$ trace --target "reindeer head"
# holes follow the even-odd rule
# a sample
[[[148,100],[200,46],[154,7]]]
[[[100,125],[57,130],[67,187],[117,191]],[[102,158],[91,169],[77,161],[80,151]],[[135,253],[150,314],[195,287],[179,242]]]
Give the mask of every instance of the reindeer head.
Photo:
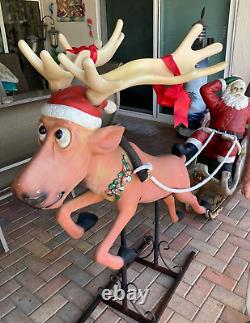
[[[58,207],[77,184],[85,178],[90,167],[90,163],[93,153],[106,153],[109,148],[104,144],[108,139],[109,145],[113,142],[118,134],[118,139],[115,144],[114,149],[118,146],[123,131],[122,127],[110,127],[109,130],[104,133],[103,129],[98,129],[101,125],[101,108],[97,108],[91,105],[85,98],[85,88],[78,86],[73,86],[57,92],[53,94],[47,104],[42,109],[42,116],[39,122],[38,133],[39,143],[41,147],[30,163],[16,180],[14,184],[14,188],[19,198],[34,207],[51,208]],[[107,137],[112,136],[112,141]],[[72,95],[74,99],[72,102]],[[121,130],[115,130],[121,128]]]
[[[39,123],[38,131],[39,143],[41,147],[37,154],[34,156],[29,164],[15,181],[13,187],[18,197],[29,205],[39,208],[55,208],[59,207],[70,192],[90,173],[95,159],[93,156],[109,153],[118,147],[124,130],[122,126],[111,126],[103,128],[98,128],[101,124],[101,111],[96,110],[84,97],[85,88],[79,86],[67,88],[53,95],[46,106],[42,110],[42,116]],[[72,103],[68,106],[63,104],[69,99],[68,93],[74,94],[74,105],[80,104],[88,113],[71,107]],[[96,115],[91,115],[92,111]],[[75,101],[78,97],[79,101]]]
[[[19,198],[34,207],[43,208],[52,208],[59,207],[67,196],[79,182],[83,181],[90,172],[93,154],[106,154],[112,152],[119,144],[124,128],[117,126],[109,126],[101,129],[101,116],[102,110],[106,105],[106,98],[110,95],[121,90],[132,86],[144,84],[179,84],[206,75],[218,72],[224,68],[224,62],[205,69],[195,69],[197,62],[222,50],[221,44],[214,44],[204,49],[197,51],[191,49],[192,44],[202,30],[202,25],[195,25],[180,46],[172,55],[181,72],[181,76],[173,76],[161,59],[142,59],[130,62],[108,73],[101,75],[97,72],[96,67],[104,64],[109,61],[121,43],[124,37],[122,30],[123,22],[119,20],[112,36],[105,46],[98,49],[95,61],[91,60],[91,51],[87,49],[82,50],[76,56],[70,53],[64,54],[59,54],[58,58],[61,64],[57,65],[53,60],[48,52],[42,51],[39,59],[24,41],[19,41],[19,48],[40,74],[47,79],[53,93],[48,103],[43,109],[38,129],[39,141],[41,148],[28,165],[13,184],[13,188]],[[74,76],[81,80],[85,87],[69,87]],[[65,50],[72,49],[64,36],[60,35],[59,40]],[[114,107],[109,102],[108,107]]]

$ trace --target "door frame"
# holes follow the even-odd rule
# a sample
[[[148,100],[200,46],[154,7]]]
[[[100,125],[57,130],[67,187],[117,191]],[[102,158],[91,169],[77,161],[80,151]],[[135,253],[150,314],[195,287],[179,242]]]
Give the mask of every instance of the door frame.
[[[226,51],[226,55],[225,59],[228,63],[224,71],[224,78],[230,75],[232,71],[233,48],[234,44],[237,15],[239,3],[239,0],[230,0],[230,6],[228,24],[227,40]],[[173,115],[166,114],[160,113],[160,107],[157,103],[157,98],[154,90],[153,93],[153,114],[146,114],[141,112],[137,112],[119,109],[119,114],[123,115],[132,116],[144,119],[156,121],[173,125],[174,121]],[[158,58],[160,54],[160,22],[160,9],[161,0],[152,0],[153,4],[153,58]],[[106,0],[99,0],[100,6],[100,16],[99,27],[101,31],[101,36],[104,44],[107,42],[107,30],[106,7]]]
[[[236,25],[238,12],[239,4],[239,0],[231,0],[230,7],[228,25],[227,41],[225,61],[229,63],[228,64],[225,69],[224,72],[224,77],[229,77],[232,73],[233,57],[234,47],[236,32]]]
[[[0,3],[0,28],[2,39],[4,51],[4,53],[9,53],[7,37],[5,29],[3,15],[1,1]]]

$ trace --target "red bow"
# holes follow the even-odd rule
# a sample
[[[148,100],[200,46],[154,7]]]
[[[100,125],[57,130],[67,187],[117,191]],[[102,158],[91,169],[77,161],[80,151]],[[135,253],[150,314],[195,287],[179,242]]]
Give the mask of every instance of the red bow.
[[[188,112],[191,100],[186,90],[184,89],[183,84],[178,84],[176,85],[172,85],[168,87],[164,85],[152,85],[157,95],[157,101],[159,105],[170,107],[174,107],[174,128],[182,122],[188,128]],[[162,58],[163,61],[167,67],[175,76],[179,76],[181,74],[178,67],[174,61],[172,55],[167,55]]]
[[[71,53],[76,54],[77,54],[84,50],[89,50],[90,52],[90,58],[94,61],[92,62],[96,63],[98,55],[97,48],[95,45],[86,46],[82,45],[84,46],[76,47],[72,47],[72,49],[67,49],[65,50]]]

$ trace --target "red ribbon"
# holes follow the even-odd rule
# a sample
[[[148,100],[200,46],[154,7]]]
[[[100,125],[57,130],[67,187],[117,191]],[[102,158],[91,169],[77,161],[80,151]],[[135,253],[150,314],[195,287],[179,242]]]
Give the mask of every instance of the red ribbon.
[[[65,50],[71,53],[76,54],[77,54],[84,50],[89,50],[90,52],[90,58],[94,61],[92,62],[96,63],[98,55],[97,48],[95,45],[86,46],[82,45],[84,46],[76,47],[72,47],[72,49],[67,49]]]
[[[159,105],[170,107],[174,107],[174,127],[182,123],[188,128],[188,112],[191,100],[186,90],[184,89],[183,84],[179,84],[175,85],[172,85],[168,87],[164,85],[152,85],[157,95],[157,101]],[[174,76],[178,76],[181,74],[179,69],[173,59],[172,55],[167,55],[164,57],[162,57],[163,62],[164,62],[168,69],[172,72]]]

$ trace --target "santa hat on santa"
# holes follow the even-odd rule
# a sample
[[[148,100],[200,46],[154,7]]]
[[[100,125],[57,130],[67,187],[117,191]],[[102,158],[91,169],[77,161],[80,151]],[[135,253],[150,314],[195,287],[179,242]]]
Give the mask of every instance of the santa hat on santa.
[[[65,120],[70,121],[86,128],[93,129],[101,127],[102,123],[102,118],[103,110],[110,114],[114,113],[116,111],[116,107],[115,103],[109,100],[105,100],[99,107],[93,105],[87,100],[85,95],[86,91],[85,87],[79,86],[72,86],[56,92],[52,94],[47,104],[43,107],[41,111],[43,116],[47,116],[51,117]]]
[[[220,79],[220,81],[222,85],[222,92],[224,92],[230,85],[230,87],[235,83],[241,81],[244,85],[245,87],[245,83],[242,78],[239,77],[235,75],[231,75],[233,76],[230,76],[224,79]]]

